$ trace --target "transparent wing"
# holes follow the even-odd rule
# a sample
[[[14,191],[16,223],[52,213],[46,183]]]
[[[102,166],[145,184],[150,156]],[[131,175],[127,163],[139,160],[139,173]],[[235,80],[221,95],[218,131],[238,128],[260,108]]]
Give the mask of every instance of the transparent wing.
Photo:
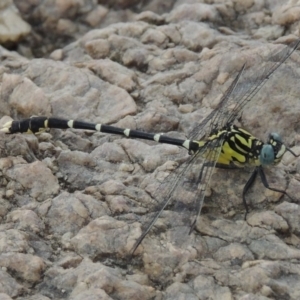
[[[193,166],[193,162],[197,156],[195,155],[189,157],[185,162],[181,164],[164,179],[155,192],[152,196],[155,200],[156,199],[158,204],[151,214],[147,215],[142,221],[142,229],[143,231],[141,237],[137,241],[131,252],[134,253],[137,248],[152,228],[156,221],[161,216],[165,209],[172,210],[175,203],[178,203],[178,209],[180,205],[180,199],[182,199],[183,195],[188,192],[188,188],[186,188],[185,179],[183,175],[188,173],[191,177],[192,172],[190,172]],[[187,207],[192,207],[192,205],[184,205]],[[184,198],[187,200],[188,197]],[[174,226],[174,224],[171,225]]]
[[[270,53],[264,60],[262,64],[258,64],[251,68],[248,72],[245,71],[239,83],[236,88],[232,94],[233,100],[236,103],[234,109],[230,111],[226,114],[224,114],[223,124],[232,124],[239,115],[242,110],[246,104],[252,100],[253,98],[269,79],[272,74],[287,60],[298,47],[300,43],[300,38],[298,40],[278,51],[276,50]]]
[[[252,68],[241,71],[232,83],[221,100],[217,108],[212,113],[193,129],[189,135],[189,138],[195,140],[203,139],[203,133],[204,127],[208,129],[204,131],[206,136],[208,136],[217,128],[222,128],[227,125],[231,125],[240,114],[246,104],[250,102],[257,93],[269,79],[272,74],[287,60],[298,47],[300,43],[300,38],[294,42],[280,50],[277,49],[270,52],[261,62],[256,64]]]
[[[156,208],[154,213],[149,215],[142,221],[143,232],[141,236],[137,241],[132,251],[133,254],[137,248],[149,232],[157,220],[163,213],[165,209],[174,211],[176,215],[170,222],[170,227],[175,228],[181,227],[181,231],[176,233],[176,238],[172,238],[173,241],[181,239],[181,244],[185,238],[194,228],[201,211],[204,200],[206,188],[210,180],[221,150],[224,139],[220,138],[206,143],[197,153],[189,157],[187,161],[179,165],[163,182],[152,196],[156,199],[159,204]]]
[[[169,223],[173,227],[181,226],[183,229],[180,233],[176,234],[176,240],[181,239],[182,236],[191,233],[195,226],[203,205],[206,190],[219,157],[225,137],[224,136],[208,142],[184,163],[177,168],[158,189],[157,195],[154,196],[160,204],[151,220],[143,222],[143,232],[141,236],[137,241],[132,251],[133,254],[137,248],[166,208],[170,208],[176,212],[176,217]],[[190,135],[190,139],[195,140],[205,140],[217,130],[232,123],[246,105],[262,87],[269,78],[278,68],[299,46],[300,40],[299,40],[279,51],[271,52],[267,58],[270,61],[264,66],[259,65],[250,72],[245,72],[245,64],[241,69],[225,93],[216,109],[211,113],[198,125],[193,129]]]

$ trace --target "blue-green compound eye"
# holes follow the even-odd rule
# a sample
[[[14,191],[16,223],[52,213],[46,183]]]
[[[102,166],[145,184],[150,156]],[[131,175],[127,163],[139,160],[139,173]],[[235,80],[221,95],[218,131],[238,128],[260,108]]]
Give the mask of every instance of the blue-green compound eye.
[[[261,164],[264,165],[269,165],[273,163],[275,158],[274,151],[274,150],[273,146],[269,144],[264,144],[261,150],[261,152],[259,158]]]
[[[282,140],[281,136],[277,133],[271,133],[269,139],[273,139],[275,141],[282,142]]]

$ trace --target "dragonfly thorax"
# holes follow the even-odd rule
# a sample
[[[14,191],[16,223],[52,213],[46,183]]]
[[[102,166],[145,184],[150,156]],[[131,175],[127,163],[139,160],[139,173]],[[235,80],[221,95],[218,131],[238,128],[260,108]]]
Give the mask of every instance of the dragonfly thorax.
[[[259,158],[261,164],[264,165],[276,164],[280,162],[283,156],[286,151],[286,147],[282,142],[281,136],[279,134],[275,133],[271,133],[269,136],[268,142],[262,146]]]

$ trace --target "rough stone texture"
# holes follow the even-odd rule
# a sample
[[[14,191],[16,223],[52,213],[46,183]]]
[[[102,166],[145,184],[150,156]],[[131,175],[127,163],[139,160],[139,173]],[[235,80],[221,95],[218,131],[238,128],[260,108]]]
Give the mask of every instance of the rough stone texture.
[[[2,0],[0,4],[0,40],[1,44],[8,43],[14,43],[20,41],[23,37],[28,35],[31,30],[31,26],[20,17],[18,10],[14,4],[12,0]]]
[[[194,202],[195,188],[191,183],[198,178],[201,165],[197,162],[184,176],[173,195],[179,206],[175,212],[169,209],[162,213],[154,227],[132,257],[131,250],[142,231],[142,225],[152,216],[151,212],[166,195],[166,188],[182,170],[176,168],[190,156],[185,151],[174,146],[84,131],[54,129],[37,135],[0,135],[0,299],[34,300],[65,299],[248,299],[300,299],[300,208],[300,161],[288,152],[277,167],[265,169],[270,185],[285,190],[293,197],[293,201],[280,193],[266,190],[258,179],[246,197],[251,210],[245,222],[242,192],[251,170],[216,170],[212,178],[200,219],[191,235],[187,235],[184,225],[190,214],[182,216],[181,211]],[[257,65],[264,69],[269,52],[282,48],[279,44],[293,42],[299,34],[299,15],[295,1],[270,1],[236,0],[227,2],[194,0],[140,1],[86,1],[21,0],[14,2],[23,18],[33,27],[27,38],[14,45],[16,52],[0,48],[0,126],[11,120],[40,115],[77,119],[158,133],[164,132],[171,136],[183,138],[217,106],[222,95],[246,61],[246,70],[243,87],[252,84],[257,75]],[[280,133],[285,143],[296,153],[300,153],[299,121],[300,111],[300,56],[298,50],[273,76],[245,108],[237,123],[264,141],[272,131]]]
[[[0,254],[0,263],[1,267],[5,267],[9,271],[14,273],[17,278],[21,278],[26,282],[30,282],[35,283],[39,281],[43,272],[45,268],[45,264],[41,258],[29,254],[25,254],[19,253],[18,254],[12,253],[5,254]]]
[[[3,294],[3,299],[13,299],[10,297],[14,297],[14,298],[21,295],[25,290],[26,292],[26,288],[19,284],[18,283],[14,278],[7,273],[5,269],[4,270],[0,270],[0,280],[1,278],[0,285],[0,292],[1,298]]]

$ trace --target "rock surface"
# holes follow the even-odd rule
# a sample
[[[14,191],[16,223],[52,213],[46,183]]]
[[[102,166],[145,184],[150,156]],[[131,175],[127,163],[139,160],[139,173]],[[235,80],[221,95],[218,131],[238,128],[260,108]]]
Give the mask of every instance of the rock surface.
[[[215,170],[200,219],[190,236],[184,234],[179,211],[166,210],[132,257],[131,250],[142,231],[141,225],[163,196],[164,189],[176,175],[176,166],[189,158],[186,151],[175,146],[86,131],[53,129],[36,135],[0,135],[0,299],[34,300],[63,299],[284,299],[300,299],[300,207],[299,160],[287,152],[279,166],[265,170],[270,185],[287,191],[295,201],[277,192],[266,190],[258,179],[247,195],[251,211],[245,222],[242,192],[251,170]],[[244,86],[252,84],[257,68],[268,66],[267,54],[281,48],[281,43],[292,43],[299,35],[299,17],[292,1],[202,1],[189,0],[147,1],[126,0],[106,1],[35,1],[14,1],[22,18],[31,25],[33,31],[15,45],[16,52],[0,47],[0,117],[0,126],[10,120],[42,115],[76,119],[157,133],[183,138],[217,106],[221,97],[245,62],[249,81],[243,81]],[[236,122],[264,141],[270,132],[277,131],[294,152],[300,153],[299,143],[300,87],[300,55],[298,50],[278,70],[245,108],[241,117]],[[178,200],[191,201],[196,189],[189,189],[189,182],[198,177],[201,166],[196,164],[185,176],[173,196]]]
[[[2,0],[0,4],[0,44],[16,43],[20,41],[21,39],[29,34],[31,30],[31,26],[21,18],[17,8],[14,4],[12,0]]]

